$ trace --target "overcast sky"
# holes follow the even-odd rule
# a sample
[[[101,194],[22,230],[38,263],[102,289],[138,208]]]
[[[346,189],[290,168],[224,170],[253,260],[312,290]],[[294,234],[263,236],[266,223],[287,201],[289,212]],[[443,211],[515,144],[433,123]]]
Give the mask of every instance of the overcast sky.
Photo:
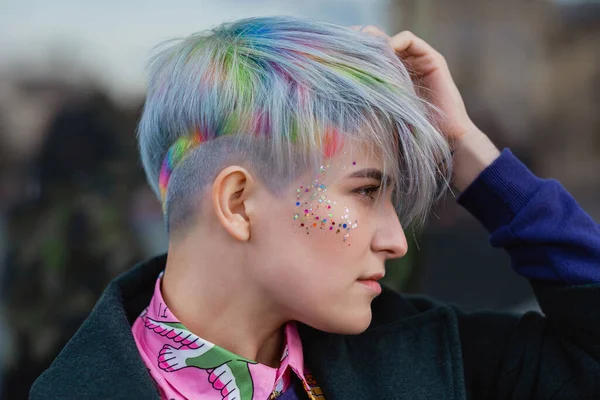
[[[211,27],[222,22],[252,16],[285,14],[315,18],[346,25],[357,24],[372,24],[383,25],[385,12],[389,0],[255,0],[180,0],[176,1],[154,0],[141,1],[107,0],[100,1],[64,0],[0,0],[0,68],[15,64],[15,61],[29,60],[29,66],[37,66],[37,71],[43,71],[49,59],[54,58],[68,66],[82,66],[107,85],[117,95],[121,96],[142,91],[144,86],[144,66],[152,47],[166,39],[188,35],[193,32]]]

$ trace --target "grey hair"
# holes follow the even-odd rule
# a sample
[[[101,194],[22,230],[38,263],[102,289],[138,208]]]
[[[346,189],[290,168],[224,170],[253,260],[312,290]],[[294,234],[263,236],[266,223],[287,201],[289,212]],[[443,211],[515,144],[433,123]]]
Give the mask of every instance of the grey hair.
[[[151,60],[146,101],[138,129],[140,153],[149,183],[160,199],[159,176],[167,153],[177,140],[200,131],[204,140],[173,170],[163,202],[169,230],[189,225],[198,203],[198,195],[225,166],[237,163],[247,166],[272,188],[281,187],[292,180],[301,171],[321,164],[329,141],[339,137],[366,144],[383,158],[384,170],[394,184],[394,202],[403,225],[423,224],[432,205],[444,192],[451,173],[451,155],[446,140],[432,121],[437,110],[416,94],[408,71],[384,39],[328,23],[289,17],[246,18],[166,43]]]

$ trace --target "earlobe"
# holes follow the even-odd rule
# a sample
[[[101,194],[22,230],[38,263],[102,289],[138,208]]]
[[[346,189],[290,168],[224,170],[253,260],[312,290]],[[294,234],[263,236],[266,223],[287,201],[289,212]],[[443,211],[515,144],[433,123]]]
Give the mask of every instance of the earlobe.
[[[254,186],[254,180],[250,173],[244,168],[237,166],[229,166],[220,172],[213,182],[212,191],[212,197],[213,209],[217,218],[225,230],[235,239],[241,241],[247,241],[250,237],[250,221],[248,217],[246,201],[252,193]]]

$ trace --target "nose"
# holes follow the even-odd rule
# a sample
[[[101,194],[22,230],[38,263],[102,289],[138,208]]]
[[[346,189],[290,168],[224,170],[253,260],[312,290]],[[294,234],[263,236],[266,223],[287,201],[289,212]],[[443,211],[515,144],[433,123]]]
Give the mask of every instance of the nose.
[[[391,259],[404,257],[408,250],[408,245],[406,237],[393,205],[390,202],[382,211],[379,222],[372,240],[371,247],[372,251],[383,254],[386,259]]]

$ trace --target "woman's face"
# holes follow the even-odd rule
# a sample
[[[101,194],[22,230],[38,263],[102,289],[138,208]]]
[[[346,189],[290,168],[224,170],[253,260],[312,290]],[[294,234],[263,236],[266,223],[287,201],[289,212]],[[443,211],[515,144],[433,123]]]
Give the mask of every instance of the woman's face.
[[[380,292],[380,288],[372,279],[380,279],[384,273],[384,260],[402,257],[407,253],[407,242],[391,200],[392,187],[388,187],[378,198],[378,191],[383,182],[381,159],[360,147],[352,147],[348,144],[326,161],[320,170],[302,175],[282,198],[263,191],[255,223],[251,228],[251,240],[257,248],[251,252],[259,283],[273,299],[287,313],[286,317],[303,322],[315,328],[331,332],[350,334],[365,331],[371,320],[371,302]]]

